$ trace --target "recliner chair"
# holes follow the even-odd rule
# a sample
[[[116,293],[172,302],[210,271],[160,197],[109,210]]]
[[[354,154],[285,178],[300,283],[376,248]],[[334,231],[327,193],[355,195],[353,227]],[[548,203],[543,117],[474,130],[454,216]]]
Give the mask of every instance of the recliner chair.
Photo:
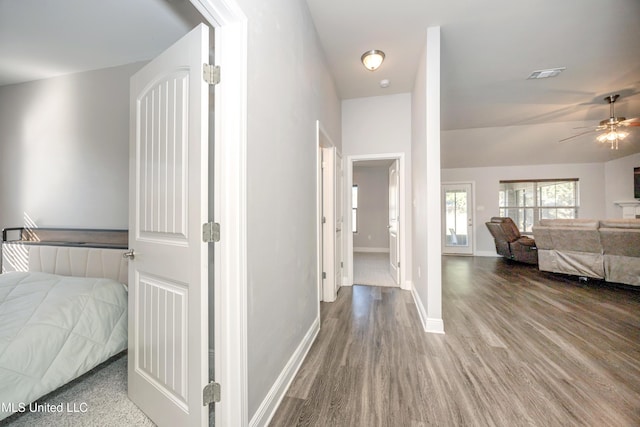
[[[512,219],[508,217],[492,217],[490,221],[485,223],[494,239],[497,253],[509,259],[534,265],[538,265],[538,259],[537,248],[534,239],[527,236],[522,236]]]

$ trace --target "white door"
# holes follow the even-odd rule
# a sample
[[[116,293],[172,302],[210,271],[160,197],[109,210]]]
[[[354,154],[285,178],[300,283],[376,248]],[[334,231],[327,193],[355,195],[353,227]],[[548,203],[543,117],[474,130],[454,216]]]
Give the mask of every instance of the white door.
[[[400,216],[399,209],[400,205],[399,194],[399,190],[400,186],[398,168],[398,160],[395,160],[389,168],[389,220],[388,224],[390,257],[389,262],[390,272],[396,283],[400,285],[400,261],[399,256],[400,252],[399,231],[399,220]]]
[[[208,426],[208,406],[203,406],[203,388],[208,382],[208,351],[207,244],[202,241],[202,224],[208,221],[208,86],[203,80],[203,64],[208,62],[209,28],[201,24],[143,68],[131,78],[131,136],[129,248],[134,251],[134,257],[129,263],[129,336],[128,389],[129,397],[155,423],[161,426]]]
[[[443,254],[450,254],[473,255],[473,221],[472,214],[473,210],[472,187],[472,183],[461,183],[459,184],[442,184],[442,191],[443,221],[442,238],[443,246],[442,250]]]
[[[335,232],[335,280],[334,280],[336,291],[337,292],[342,285],[343,269],[343,232],[342,232],[344,223],[343,202],[344,193],[343,192],[343,175],[342,156],[336,151],[335,158],[335,221],[336,225]]]
[[[322,239],[322,300],[326,302],[332,302],[337,298],[336,279],[336,256],[335,252],[336,244],[337,227],[335,201],[335,185],[336,151],[334,147],[322,148]]]

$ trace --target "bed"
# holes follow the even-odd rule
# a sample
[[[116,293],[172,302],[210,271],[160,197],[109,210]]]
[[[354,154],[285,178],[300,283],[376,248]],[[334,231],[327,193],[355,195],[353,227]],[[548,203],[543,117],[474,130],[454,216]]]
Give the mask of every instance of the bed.
[[[16,228],[3,230],[2,255],[2,273],[0,277],[0,420],[16,412],[29,411],[29,404],[83,374],[127,348],[127,264],[123,255],[127,246],[127,230],[69,230]]]

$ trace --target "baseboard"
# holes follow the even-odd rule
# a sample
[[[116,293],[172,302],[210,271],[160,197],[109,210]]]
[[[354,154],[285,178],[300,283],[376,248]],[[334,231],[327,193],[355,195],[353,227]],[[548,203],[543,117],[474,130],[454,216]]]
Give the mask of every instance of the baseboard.
[[[414,284],[411,282],[411,293],[417,310],[419,315],[420,320],[425,331],[427,330],[427,316],[426,311],[418,294]]]
[[[353,252],[375,253],[389,253],[389,248],[382,248],[362,247],[353,247]]]
[[[501,257],[494,251],[476,251],[474,254],[474,256],[483,257]]]
[[[320,319],[318,316],[314,321],[298,347],[289,360],[271,388],[269,392],[252,418],[249,423],[249,427],[262,427],[268,425],[280,404],[305,358],[320,330]]]
[[[428,318],[427,319],[425,330],[426,332],[431,333],[443,334],[445,333],[444,328],[444,324],[442,319]]]
[[[415,286],[411,281],[411,291],[422,325],[425,332],[429,333],[433,333],[444,334],[444,324],[442,319],[430,318],[428,317],[424,306],[416,290]]]

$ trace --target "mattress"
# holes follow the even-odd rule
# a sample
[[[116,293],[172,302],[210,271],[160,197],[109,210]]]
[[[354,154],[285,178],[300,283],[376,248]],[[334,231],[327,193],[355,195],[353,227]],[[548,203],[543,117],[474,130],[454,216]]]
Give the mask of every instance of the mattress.
[[[127,292],[124,285],[112,279],[71,277],[38,272],[12,272],[0,275],[0,419],[6,418],[13,413],[28,410],[30,403],[83,374],[127,347]]]

